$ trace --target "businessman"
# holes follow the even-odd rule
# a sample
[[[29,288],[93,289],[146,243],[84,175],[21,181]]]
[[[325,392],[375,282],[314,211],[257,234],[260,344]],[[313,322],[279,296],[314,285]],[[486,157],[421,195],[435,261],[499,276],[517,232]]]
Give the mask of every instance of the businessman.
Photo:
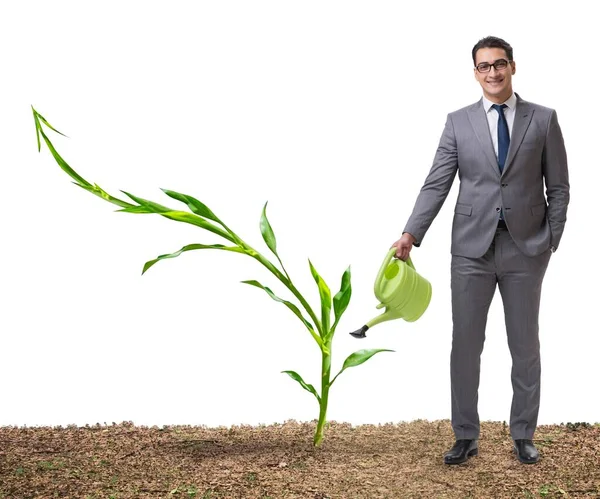
[[[523,100],[512,88],[512,78],[516,71],[512,47],[504,40],[492,36],[481,39],[473,48],[474,75],[484,93],[478,102],[449,114],[433,163],[400,239],[394,243],[397,258],[406,260],[413,246],[420,247],[426,233],[442,206],[458,171],[460,186],[454,212],[451,241],[451,285],[453,330],[450,363],[451,385],[451,420],[456,442],[444,456],[445,464],[459,464],[478,454],[480,423],[478,412],[478,392],[480,376],[480,357],[483,349],[488,311],[497,286],[502,297],[508,344],[512,359],[511,377],[513,394],[510,416],[510,431],[516,456],[523,463],[531,464],[539,461],[539,454],[533,442],[540,402],[540,349],[538,331],[538,316],[543,278],[552,254],[558,249],[565,225],[570,194],[566,151],[556,112],[552,109]]]

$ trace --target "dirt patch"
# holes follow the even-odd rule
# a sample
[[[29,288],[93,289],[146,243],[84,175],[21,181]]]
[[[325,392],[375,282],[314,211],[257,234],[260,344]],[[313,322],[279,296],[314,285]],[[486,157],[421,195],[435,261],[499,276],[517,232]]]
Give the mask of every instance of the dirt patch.
[[[294,421],[266,426],[239,426],[212,428],[193,426],[140,427],[129,423],[107,426],[65,427],[0,427],[0,497],[5,498],[199,498],[456,498],[579,497],[600,498],[600,426],[583,423],[538,426],[534,441],[540,452],[540,462],[534,465],[522,465],[514,456],[508,427],[504,423],[482,422],[479,456],[459,466],[445,466],[442,455],[455,443],[449,420],[431,422],[419,420],[408,423],[357,426],[333,422],[327,424],[323,444],[318,449],[311,446],[316,422],[298,423]]]

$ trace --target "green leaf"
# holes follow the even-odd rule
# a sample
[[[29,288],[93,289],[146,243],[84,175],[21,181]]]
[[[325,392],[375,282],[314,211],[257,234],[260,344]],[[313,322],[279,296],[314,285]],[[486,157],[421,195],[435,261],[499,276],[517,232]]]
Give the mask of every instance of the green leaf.
[[[44,124],[54,131],[68,138],[67,136],[56,129],[49,124],[48,121],[31,106],[33,113],[34,117],[34,121],[36,129],[36,135],[38,147],[38,152],[41,151],[40,132],[43,134],[43,132],[39,121],[41,120]]]
[[[334,296],[333,301],[335,319],[336,325],[339,320],[347,308],[350,301],[351,296],[352,292],[351,283],[351,271],[349,266],[344,273],[341,282],[340,291]]]
[[[276,239],[272,228],[268,220],[266,213],[267,201],[264,205],[260,220],[260,230],[263,238],[269,249],[277,256],[276,245]]]
[[[317,284],[319,292],[321,305],[323,334],[327,335],[328,333],[330,321],[330,314],[332,303],[330,290],[324,279],[319,274],[309,259],[309,264],[312,276]]]
[[[66,136],[50,125],[45,118],[38,113],[32,106],[34,117],[38,146],[38,150],[41,150],[40,137],[40,133],[58,165],[74,180],[76,185],[112,203],[124,208],[133,206],[131,204],[114,197],[107,193],[96,184],[93,185],[77,173],[60,155],[44,132],[40,123],[40,120],[47,126],[54,131],[66,137]]]
[[[138,203],[138,204],[147,208],[152,212],[161,214],[167,212],[174,211],[169,208],[154,202],[136,196],[125,191],[121,191],[134,201]]]
[[[128,213],[156,213],[169,219],[194,225],[200,227],[216,234],[232,242],[235,242],[232,236],[221,228],[214,225],[205,219],[195,214],[183,211],[172,210],[159,204],[139,197],[125,191],[121,191],[137,203],[142,207],[127,207],[123,210],[117,210]]]
[[[321,399],[313,385],[306,383],[299,374],[293,371],[282,371],[282,373],[288,374],[291,378],[295,380],[306,390],[313,394],[317,399],[320,405]]]
[[[103,199],[124,208],[121,210],[115,210],[120,211],[130,210],[134,208],[140,208],[114,197],[109,194],[96,184],[92,185],[83,185],[77,182],[71,182],[81,188]],[[151,211],[145,211],[145,213],[154,213]]]
[[[180,211],[167,211],[159,214],[169,219],[191,224],[203,228],[220,236],[232,242],[235,242],[232,236],[222,229],[216,226],[199,216],[188,212]]]
[[[115,210],[118,212],[128,213],[141,214],[155,214],[156,212],[152,210],[145,206],[132,206],[119,210]]]
[[[63,136],[68,138],[67,136],[56,129],[51,125],[49,123],[44,117],[35,110],[32,105],[32,109],[36,118],[39,118],[44,124],[57,133],[58,133]]]
[[[272,299],[278,302],[282,303],[287,307],[302,321],[318,344],[321,346],[322,342],[321,338],[316,334],[312,325],[309,321],[305,319],[298,307],[294,304],[286,300],[282,299],[275,295],[271,289],[263,285],[255,280],[248,280],[246,281],[242,281],[242,283],[248,284],[262,289],[267,292]]]
[[[359,365],[365,362],[378,353],[386,351],[390,352],[394,352],[394,350],[384,349],[363,349],[355,352],[348,356],[344,362],[342,369],[342,371],[350,367],[354,367]]]
[[[40,123],[41,121],[54,130],[42,116],[32,107],[38,140],[38,144],[40,133],[59,166],[75,181],[75,183],[80,187],[124,209],[119,211],[131,213],[156,213],[173,220],[192,224],[214,233],[231,242],[236,242],[232,236],[226,231],[214,225],[204,218],[196,214],[180,211],[176,211],[149,200],[144,199],[123,191],[127,196],[141,206],[136,206],[112,196],[107,193],[96,184],[92,184],[82,177],[70,167],[66,161],[60,156],[44,132]],[[201,210],[203,205],[198,201],[190,197],[188,200],[196,209]],[[206,208],[208,214],[213,213]]]
[[[33,107],[34,106],[31,106],[33,111],[35,128],[36,130],[36,136],[38,147],[38,152],[42,151],[41,150],[40,134],[41,128],[37,115],[37,113]]]
[[[70,166],[60,155],[56,150],[53,145],[44,132],[40,125],[38,130],[45,142],[48,148],[58,164],[65,172],[79,184],[83,186],[84,185],[91,186],[92,184],[86,180],[73,170]]]
[[[330,383],[330,387],[335,380],[344,370],[348,368],[357,366],[367,361],[376,354],[380,352],[394,352],[394,350],[384,349],[363,349],[355,352],[348,356],[344,362],[342,368],[339,372],[333,379]]]
[[[178,251],[170,254],[159,255],[156,259],[146,262],[143,268],[142,275],[157,262],[164,259],[179,257],[183,253],[189,251],[203,249],[215,249],[235,252],[242,253],[246,252],[241,248],[236,246],[234,247],[229,247],[219,244],[210,245],[196,244],[191,244],[183,247]]]
[[[216,222],[221,223],[220,219],[203,203],[191,196],[174,191],[165,189],[161,189],[164,193],[172,198],[177,200],[186,204],[191,211],[196,214],[200,216]]]

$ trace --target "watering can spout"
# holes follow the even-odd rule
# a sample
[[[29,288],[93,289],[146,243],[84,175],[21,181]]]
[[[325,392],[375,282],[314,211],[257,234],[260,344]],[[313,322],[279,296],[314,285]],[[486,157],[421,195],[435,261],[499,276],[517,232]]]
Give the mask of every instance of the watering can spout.
[[[353,332],[348,333],[356,338],[365,338],[366,336],[365,332],[367,331],[369,327],[366,325],[365,325],[360,328],[360,329]]]
[[[370,327],[385,321],[394,320],[402,317],[402,314],[398,311],[390,308],[386,308],[385,312],[377,316],[365,324]],[[386,305],[381,304],[376,308],[381,308]]]
[[[386,308],[386,311],[372,319],[359,329],[359,330],[349,333],[353,336],[357,338],[366,338],[366,331],[371,327],[382,322],[398,319],[403,316],[397,311],[392,309]],[[386,306],[381,303],[375,308],[382,308]]]

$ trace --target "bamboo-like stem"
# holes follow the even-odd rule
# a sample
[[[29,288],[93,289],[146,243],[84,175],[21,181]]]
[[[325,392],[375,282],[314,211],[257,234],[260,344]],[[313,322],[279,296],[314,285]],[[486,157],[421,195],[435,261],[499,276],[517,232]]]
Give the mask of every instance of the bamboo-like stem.
[[[327,420],[327,416],[328,398],[330,386],[331,364],[331,339],[324,345],[329,353],[322,351],[322,364],[321,387],[320,409],[319,416],[313,442],[315,447],[319,447],[323,439],[324,428]]]

